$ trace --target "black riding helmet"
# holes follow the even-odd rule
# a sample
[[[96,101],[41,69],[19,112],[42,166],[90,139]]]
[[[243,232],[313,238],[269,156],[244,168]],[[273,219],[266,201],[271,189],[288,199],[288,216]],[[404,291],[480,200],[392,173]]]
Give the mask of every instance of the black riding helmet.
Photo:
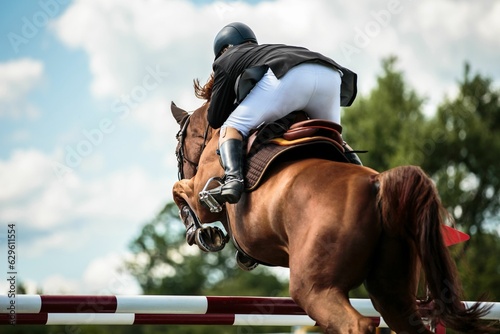
[[[219,57],[224,48],[230,45],[239,45],[246,42],[250,42],[257,43],[256,37],[253,31],[246,25],[242,23],[238,22],[234,22],[229,24],[222,28],[216,36],[214,42],[214,48],[215,60]]]

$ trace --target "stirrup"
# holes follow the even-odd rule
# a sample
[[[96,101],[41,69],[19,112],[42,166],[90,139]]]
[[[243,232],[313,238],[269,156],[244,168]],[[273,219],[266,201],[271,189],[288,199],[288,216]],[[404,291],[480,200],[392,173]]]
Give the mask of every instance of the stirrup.
[[[240,251],[236,251],[236,256],[235,254],[237,264],[239,268],[245,271],[251,271],[255,269],[258,265],[258,263],[253,259],[247,256],[241,252]]]
[[[224,235],[223,231],[219,228],[215,226],[205,226],[197,229],[195,233],[195,241],[198,246],[202,251],[207,252],[217,252],[223,249],[228,241],[228,236]]]
[[[223,184],[223,180],[218,177],[211,177],[207,182],[202,190],[199,194],[199,200],[209,208],[210,212],[215,213],[221,212],[223,208],[222,204],[223,204],[222,198],[220,198],[220,188]],[[208,190],[207,189],[212,182],[216,182],[219,184],[216,188]]]

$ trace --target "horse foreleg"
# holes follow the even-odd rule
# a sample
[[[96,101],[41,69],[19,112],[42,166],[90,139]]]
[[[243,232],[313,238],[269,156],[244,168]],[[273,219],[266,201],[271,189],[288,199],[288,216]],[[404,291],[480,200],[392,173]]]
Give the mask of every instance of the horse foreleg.
[[[220,213],[212,213],[199,202],[197,193],[194,186],[195,182],[191,179],[189,180],[182,180],[175,183],[173,189],[173,195],[174,201],[178,207],[181,220],[186,228],[186,242],[190,245],[196,244],[200,249],[206,252],[216,252],[222,250],[229,239],[220,228],[212,226],[201,227],[202,223],[208,223],[216,221],[223,221]]]
[[[195,190],[195,182],[194,178],[192,179],[184,179],[176,182],[173,187],[173,198],[180,211],[182,211],[184,206],[188,206],[196,215],[201,223],[210,223],[221,219],[221,213],[212,213],[204,206],[199,202],[199,198],[198,194]]]
[[[193,245],[195,242],[195,235],[196,229],[200,226],[196,226],[198,222],[196,221],[196,217],[193,216],[192,207],[190,203],[192,200],[193,189],[192,184],[194,183],[190,180],[180,180],[174,184],[173,191],[173,198],[175,202],[179,209],[179,215],[186,229],[186,241],[189,245]]]

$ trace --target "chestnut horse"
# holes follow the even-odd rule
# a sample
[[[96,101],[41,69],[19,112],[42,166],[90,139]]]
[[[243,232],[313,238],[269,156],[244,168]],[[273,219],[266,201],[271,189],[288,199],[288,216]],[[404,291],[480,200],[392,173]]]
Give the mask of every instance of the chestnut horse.
[[[264,182],[254,191],[245,193],[237,204],[227,204],[221,213],[212,213],[198,201],[198,195],[210,177],[224,175],[216,150],[218,145],[219,131],[207,126],[207,103],[190,114],[172,104],[172,112],[180,125],[185,127],[178,151],[182,150],[179,174],[183,177],[173,186],[173,197],[180,210],[188,205],[203,223],[220,221],[246,254],[263,263],[290,268],[289,292],[294,301],[328,333],[375,333],[374,324],[351,306],[348,296],[349,291],[364,283],[374,306],[392,330],[398,333],[412,334],[433,333],[424,326],[418,310],[416,293],[420,270],[423,271],[434,310],[431,315],[447,327],[466,333],[488,333],[491,329],[478,319],[489,311],[485,304],[477,303],[467,310],[461,301],[461,289],[455,265],[443,240],[441,226],[450,218],[440,201],[435,187],[431,180],[419,167],[411,166],[399,167],[380,173],[367,167],[315,158],[275,164],[265,177]]]

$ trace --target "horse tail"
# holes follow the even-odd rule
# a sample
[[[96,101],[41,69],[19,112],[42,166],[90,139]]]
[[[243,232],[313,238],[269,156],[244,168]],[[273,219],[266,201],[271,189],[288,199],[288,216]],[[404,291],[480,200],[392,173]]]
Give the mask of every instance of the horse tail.
[[[441,225],[452,219],[450,215],[441,203],[437,190],[432,181],[421,168],[413,166],[404,166],[392,169],[378,175],[379,187],[377,200],[383,224],[385,230],[392,234],[398,235],[408,241],[418,255],[424,272],[427,286],[431,298],[434,302],[434,312],[433,316],[447,327],[466,333],[489,333],[493,330],[480,320],[491,308],[479,302],[468,308],[462,303],[463,292],[455,264],[443,240],[441,232]]]

